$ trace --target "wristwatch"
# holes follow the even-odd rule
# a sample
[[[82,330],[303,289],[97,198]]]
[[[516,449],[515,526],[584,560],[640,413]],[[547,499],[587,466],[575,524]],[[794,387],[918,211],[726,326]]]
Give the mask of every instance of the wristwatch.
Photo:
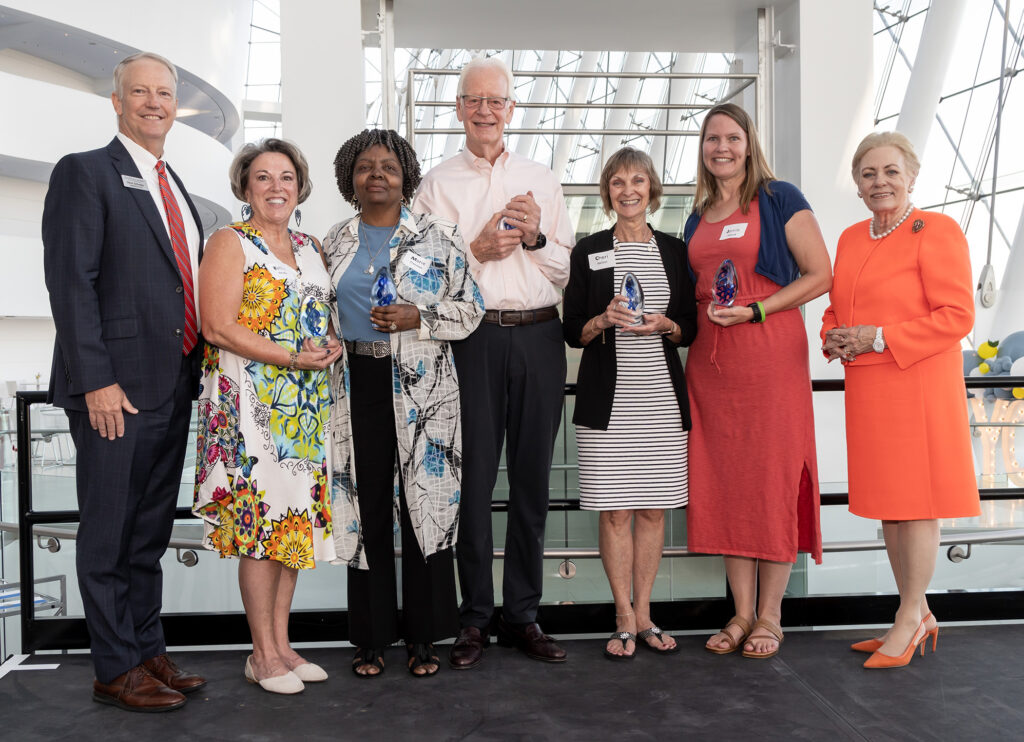
[[[883,336],[883,327],[877,327],[874,339],[872,343],[872,349],[877,353],[882,353],[885,349],[885,344]]]
[[[537,250],[545,247],[547,242],[546,236],[542,232],[538,232],[537,238],[535,244],[531,245],[528,245],[524,242],[521,243],[524,250],[531,251]]]

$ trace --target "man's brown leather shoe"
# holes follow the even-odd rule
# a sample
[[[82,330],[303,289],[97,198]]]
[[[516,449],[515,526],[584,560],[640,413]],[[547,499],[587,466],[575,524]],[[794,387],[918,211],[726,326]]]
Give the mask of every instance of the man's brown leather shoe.
[[[156,678],[170,689],[183,693],[191,693],[205,686],[207,681],[201,676],[183,671],[164,653],[144,662],[143,666]]]
[[[498,626],[498,644],[504,646],[514,646],[530,658],[546,662],[556,663],[565,662],[567,658],[566,652],[555,642],[554,638],[543,633],[538,623],[513,624],[506,621],[503,617],[499,617]]]
[[[478,628],[470,626],[462,629],[456,641],[449,652],[449,664],[452,669],[469,669],[479,664],[483,657],[483,652],[489,643],[489,635]]]
[[[185,706],[186,698],[182,694],[169,688],[158,680],[140,664],[107,684],[94,680],[93,699],[98,702],[115,706],[124,710],[138,712],[160,712],[173,710]]]

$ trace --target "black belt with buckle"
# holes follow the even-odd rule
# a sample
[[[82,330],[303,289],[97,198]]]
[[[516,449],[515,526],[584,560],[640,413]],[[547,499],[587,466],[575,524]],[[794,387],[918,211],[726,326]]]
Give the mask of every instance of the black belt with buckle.
[[[359,356],[366,356],[376,358],[383,358],[391,355],[391,347],[389,341],[351,341],[345,340],[344,343],[347,353]]]
[[[551,306],[533,310],[486,310],[484,317],[485,322],[502,326],[513,326],[530,325],[558,318],[558,310],[556,306]]]

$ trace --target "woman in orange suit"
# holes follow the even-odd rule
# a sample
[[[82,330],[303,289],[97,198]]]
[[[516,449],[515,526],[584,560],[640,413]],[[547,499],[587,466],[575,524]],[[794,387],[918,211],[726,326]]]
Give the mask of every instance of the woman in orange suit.
[[[939,628],[924,596],[934,571],[939,542],[938,518],[979,516],[980,507],[970,443],[960,341],[972,327],[974,316],[970,259],[966,239],[956,222],[943,214],[917,210],[909,200],[920,165],[909,140],[897,132],[871,133],[858,145],[851,169],[859,194],[874,216],[845,230],[838,243],[830,302],[823,319],[823,350],[829,360],[840,359],[844,364],[850,512],[882,521],[886,548],[901,600],[894,623],[884,636],[854,644],[853,649],[872,653],[864,667],[881,668],[907,665],[918,646],[931,637],[934,652]]]

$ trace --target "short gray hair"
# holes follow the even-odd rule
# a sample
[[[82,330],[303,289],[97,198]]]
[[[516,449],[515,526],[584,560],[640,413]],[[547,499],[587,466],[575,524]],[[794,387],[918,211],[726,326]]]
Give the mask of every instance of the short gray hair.
[[[504,75],[507,81],[507,97],[515,101],[514,82],[512,72],[502,59],[496,56],[489,57],[479,56],[473,58],[462,67],[459,78],[458,83],[457,95],[461,96],[464,92],[465,88],[465,80],[469,72],[481,69],[493,69],[501,71]]]
[[[298,203],[303,203],[311,193],[312,185],[309,175],[309,167],[306,158],[295,144],[285,140],[274,138],[265,138],[256,143],[246,143],[235,156],[229,168],[229,177],[232,193],[240,201],[246,202],[245,192],[248,186],[251,165],[256,158],[265,153],[280,153],[289,158],[295,170],[298,188]]]
[[[144,59],[152,60],[162,64],[169,70],[174,80],[175,86],[175,96],[179,78],[176,67],[166,58],[157,54],[150,52],[138,52],[122,59],[116,66],[113,72],[113,77],[114,91],[120,98],[124,98],[123,90],[124,78],[128,66],[137,61]]]
[[[909,173],[912,178],[916,178],[920,170],[920,163],[913,146],[909,139],[903,134],[897,131],[886,131],[884,132],[875,132],[868,135],[861,141],[856,150],[852,160],[851,172],[854,182],[858,183],[858,171],[860,162],[869,150],[881,147],[890,146],[900,151],[904,158]]]

